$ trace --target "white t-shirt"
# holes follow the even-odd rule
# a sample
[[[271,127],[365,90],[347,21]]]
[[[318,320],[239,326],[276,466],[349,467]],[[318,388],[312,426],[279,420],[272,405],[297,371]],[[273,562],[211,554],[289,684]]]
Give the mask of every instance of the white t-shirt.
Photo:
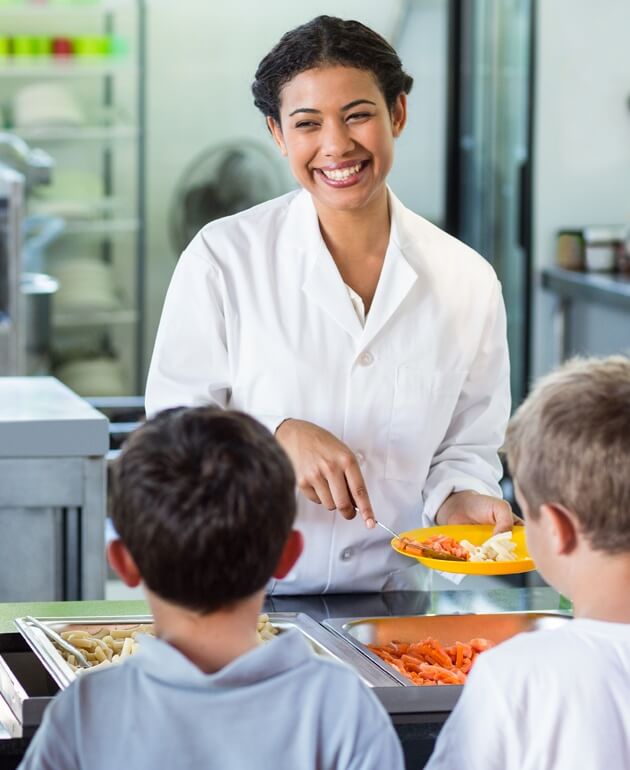
[[[628,770],[630,766],[630,625],[577,619],[559,629],[521,634],[480,656],[464,688],[463,694],[441,732],[426,770],[596,770]]]

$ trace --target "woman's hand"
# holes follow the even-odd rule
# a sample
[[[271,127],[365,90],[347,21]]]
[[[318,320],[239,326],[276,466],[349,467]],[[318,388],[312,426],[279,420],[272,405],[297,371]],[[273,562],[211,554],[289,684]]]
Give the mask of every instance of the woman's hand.
[[[355,518],[357,508],[368,528],[373,528],[375,524],[374,516],[364,480],[354,453],[342,442],[328,431],[310,422],[294,419],[287,419],[276,429],[276,438],[287,453],[294,467],[299,488],[306,497],[313,502],[324,505],[329,511],[338,510],[346,520]]]
[[[447,524],[451,525],[464,524],[494,524],[494,534],[511,530],[513,525],[516,521],[509,504],[504,500],[467,490],[451,494],[444,502],[436,514],[436,523],[442,525]]]

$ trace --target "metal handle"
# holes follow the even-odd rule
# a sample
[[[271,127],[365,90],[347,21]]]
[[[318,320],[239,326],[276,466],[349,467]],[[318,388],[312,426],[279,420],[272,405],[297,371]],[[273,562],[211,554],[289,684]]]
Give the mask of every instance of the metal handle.
[[[69,653],[74,655],[79,665],[83,668],[90,668],[91,666],[80,650],[66,640],[54,630],[32,616],[27,616],[23,619],[28,623],[37,627],[50,639]]]
[[[376,521],[377,524],[395,538],[400,538],[400,536],[393,531],[388,527],[380,522],[381,521]]]

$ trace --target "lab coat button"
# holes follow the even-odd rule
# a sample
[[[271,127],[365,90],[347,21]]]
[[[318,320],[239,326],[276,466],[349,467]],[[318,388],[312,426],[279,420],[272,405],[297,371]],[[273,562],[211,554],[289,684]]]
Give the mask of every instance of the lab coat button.
[[[354,551],[354,549],[350,547],[344,549],[341,553],[340,557],[342,561],[348,561],[352,558]]]
[[[358,359],[358,363],[362,366],[366,367],[371,365],[374,361],[374,356],[368,351],[364,351],[359,355]]]
[[[359,451],[358,450],[355,454],[356,459],[359,464],[359,465],[363,465],[365,461],[365,456],[363,452]]]

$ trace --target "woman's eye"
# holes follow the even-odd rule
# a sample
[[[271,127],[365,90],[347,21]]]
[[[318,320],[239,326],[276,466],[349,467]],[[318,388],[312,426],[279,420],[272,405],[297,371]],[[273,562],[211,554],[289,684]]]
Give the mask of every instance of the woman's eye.
[[[366,119],[370,117],[371,117],[371,113],[363,112],[359,113],[353,113],[347,117],[347,120],[357,121]]]
[[[313,121],[301,121],[297,123],[296,124],[296,128],[309,128],[314,127],[318,125],[317,122]]]

